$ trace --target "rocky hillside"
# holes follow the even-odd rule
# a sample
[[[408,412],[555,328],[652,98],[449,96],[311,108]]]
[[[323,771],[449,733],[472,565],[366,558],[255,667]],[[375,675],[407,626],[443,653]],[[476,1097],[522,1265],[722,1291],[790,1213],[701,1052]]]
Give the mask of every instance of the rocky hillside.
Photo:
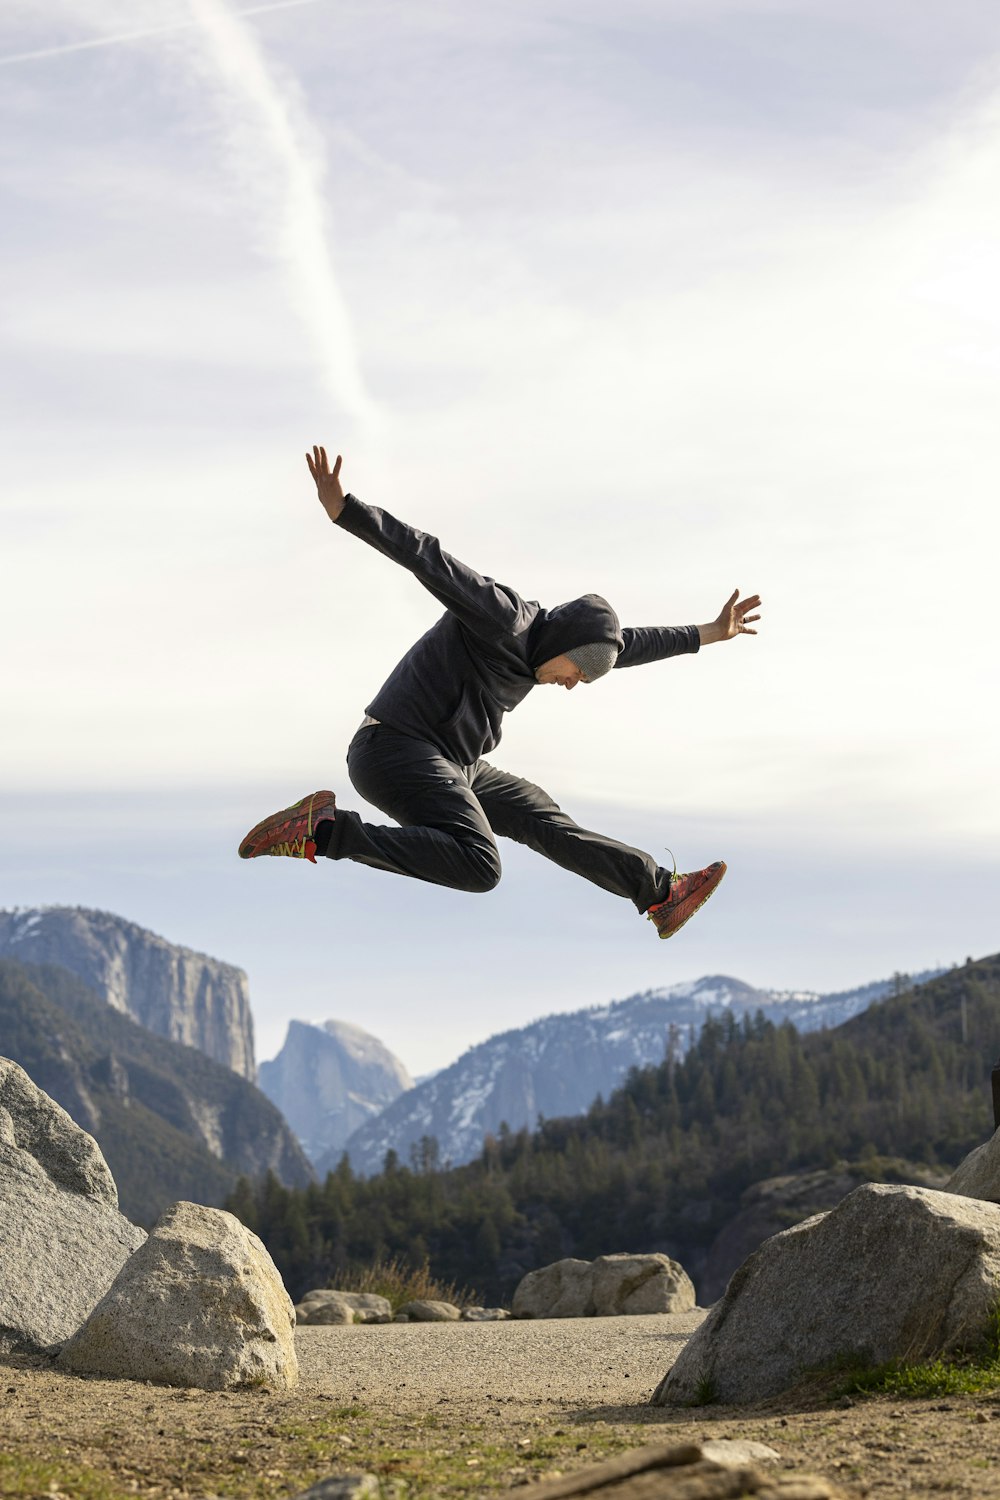
[[[256,1179],[271,1171],[287,1186],[305,1186],[312,1178],[310,1167],[285,1120],[253,1084],[194,1049],[154,1035],[114,1009],[65,969],[0,960],[0,1055],[19,1063],[34,1081],[98,1141],[117,1182],[123,1211],[133,1220],[149,1225],[169,1203],[184,1199],[219,1205],[242,1173]]]
[[[339,1155],[351,1133],[374,1118],[414,1083],[403,1064],[375,1037],[351,1023],[331,1019],[321,1025],[292,1020],[280,1053],[272,1060],[260,1064],[259,1087],[284,1114],[308,1156],[314,1161],[328,1151]]]
[[[50,907],[0,911],[0,954],[27,963],[54,964],[69,970],[115,1009],[160,1036],[193,1047],[247,1079],[255,1080],[254,1038],[246,975],[239,968],[174,944],[118,916],[82,908]]]
[[[534,1127],[538,1119],[580,1114],[600,1095],[606,1096],[622,1083],[631,1068],[659,1064],[668,1053],[678,1061],[709,1014],[761,1012],[774,1022],[791,1021],[801,1032],[837,1025],[903,985],[902,979],[881,981],[839,994],[763,990],[726,976],[710,976],[651,991],[601,1007],[547,1017],[523,1028],[503,1033],[469,1050],[459,1060],[396,1100],[378,1117],[356,1129],[346,1145],[353,1170],[366,1175],[380,1171],[390,1149],[405,1164],[429,1137],[437,1141],[437,1162],[456,1166],[477,1156],[487,1135],[505,1123],[512,1130]],[[337,1166],[339,1147],[314,1159],[321,1174]]]

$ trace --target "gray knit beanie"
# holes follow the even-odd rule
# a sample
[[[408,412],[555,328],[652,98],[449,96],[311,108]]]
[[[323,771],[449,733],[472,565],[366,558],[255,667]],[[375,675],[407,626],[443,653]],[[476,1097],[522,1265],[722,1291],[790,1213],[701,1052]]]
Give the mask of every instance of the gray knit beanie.
[[[613,668],[620,650],[616,644],[605,641],[593,642],[566,651],[565,655],[578,667],[587,681],[591,682],[603,676]]]

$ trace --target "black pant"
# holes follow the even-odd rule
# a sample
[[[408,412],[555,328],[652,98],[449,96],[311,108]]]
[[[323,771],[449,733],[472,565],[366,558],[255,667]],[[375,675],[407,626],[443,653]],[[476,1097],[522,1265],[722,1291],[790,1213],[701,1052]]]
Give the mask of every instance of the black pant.
[[[542,789],[479,760],[467,768],[447,760],[435,746],[379,724],[360,728],[348,751],[349,776],[358,793],[401,825],[397,827],[364,823],[358,814],[338,809],[327,857],[353,860],[379,869],[470,892],[492,891],[501,877],[501,863],[494,835],[511,838],[610,892],[631,900],[641,913],[668,893],[670,874],[644,852],[579,827]]]

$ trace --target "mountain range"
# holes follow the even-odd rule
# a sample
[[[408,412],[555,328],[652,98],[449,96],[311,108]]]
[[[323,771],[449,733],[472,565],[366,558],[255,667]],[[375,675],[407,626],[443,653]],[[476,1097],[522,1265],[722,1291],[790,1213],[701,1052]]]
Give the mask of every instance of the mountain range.
[[[667,1054],[679,1060],[708,1015],[729,1012],[739,1015],[760,1011],[775,1023],[790,1022],[803,1032],[832,1027],[867,1009],[872,1003],[941,971],[873,982],[849,991],[827,994],[758,989],[738,979],[715,975],[683,982],[597,1007],[545,1017],[527,1026],[501,1033],[474,1047],[452,1064],[407,1092],[353,1132],[344,1146],[354,1171],[365,1176],[380,1172],[390,1150],[405,1165],[430,1148],[439,1165],[460,1165],[478,1155],[486,1137],[506,1125],[512,1130],[535,1126],[538,1119],[583,1114],[598,1095],[606,1096],[623,1082],[631,1068],[659,1064]],[[338,1144],[311,1156],[321,1176],[336,1166],[342,1151]]]
[[[321,1174],[335,1167],[346,1150],[353,1170],[365,1177],[380,1172],[387,1156],[403,1163],[457,1165],[477,1157],[489,1136],[536,1126],[538,1120],[578,1115],[622,1085],[631,1070],[682,1057],[709,1014],[758,1012],[806,1031],[837,1025],[914,981],[901,975],[835,994],[766,990],[726,976],[710,976],[650,991],[602,1006],[547,1017],[488,1038],[447,1067],[414,1085],[402,1063],[376,1038],[348,1021],[292,1022],[279,1056],[261,1065],[258,1094],[247,979],[242,969],[172,943],[117,915],[83,908],[43,907],[0,912],[0,952],[28,965],[21,976],[62,1012],[30,1046],[23,1026],[0,1007],[0,1052],[15,1058],[83,1124],[102,1140],[118,1117],[124,1134],[108,1151],[124,1160],[126,1136],[158,1137],[155,1172],[119,1168],[139,1218],[177,1175],[180,1160],[196,1152],[180,1175],[201,1188],[172,1196],[220,1196],[235,1171],[255,1176],[269,1169],[287,1184],[308,1181],[310,1160]],[[71,1046],[66,1041],[70,1019],[79,1033]],[[180,1132],[166,1145],[163,1130]],[[938,970],[914,976],[921,983]]]

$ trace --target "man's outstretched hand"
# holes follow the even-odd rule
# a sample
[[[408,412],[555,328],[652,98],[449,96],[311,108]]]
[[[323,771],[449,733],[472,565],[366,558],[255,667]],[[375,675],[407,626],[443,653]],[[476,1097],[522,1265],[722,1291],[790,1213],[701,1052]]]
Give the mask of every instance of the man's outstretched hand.
[[[345,502],[344,492],[340,482],[341,456],[337,456],[331,472],[326,451],[323,446],[314,446],[311,454],[306,453],[306,461],[317,488],[319,499],[331,521],[336,521],[344,508]]]
[[[756,635],[757,631],[749,627],[760,618],[760,613],[749,613],[760,608],[761,602],[760,596],[754,595],[743,599],[739,599],[739,590],[735,590],[723,607],[719,615],[714,621],[698,627],[701,645],[719,641],[728,640],[740,634]]]

